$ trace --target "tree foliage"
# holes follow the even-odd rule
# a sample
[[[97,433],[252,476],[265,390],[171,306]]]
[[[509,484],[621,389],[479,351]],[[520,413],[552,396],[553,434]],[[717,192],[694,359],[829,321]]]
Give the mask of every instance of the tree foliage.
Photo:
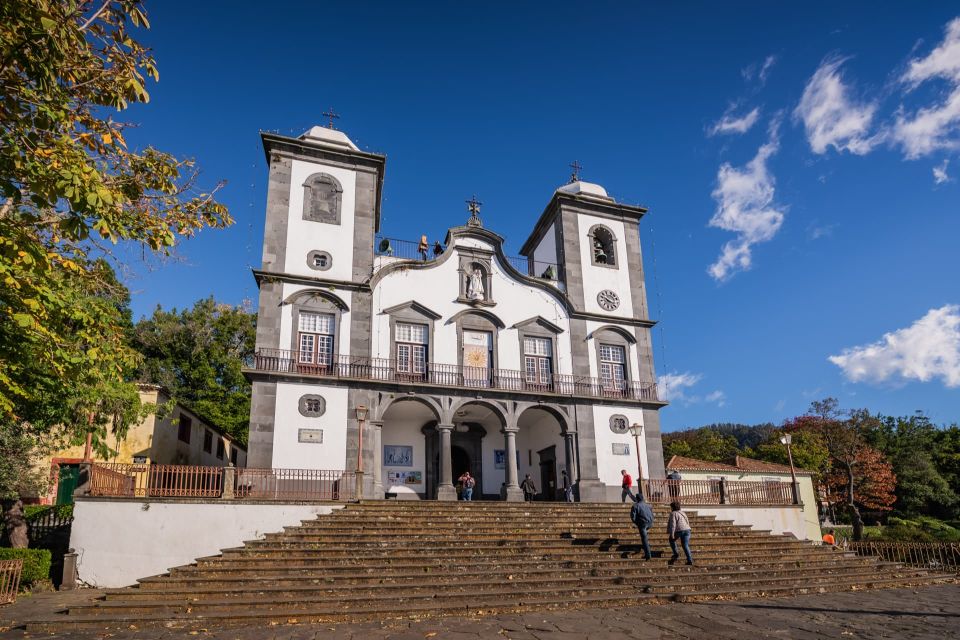
[[[123,313],[125,292],[101,258],[111,255],[111,244],[130,242],[149,252],[169,253],[179,240],[207,227],[224,227],[232,222],[226,208],[215,200],[215,190],[198,192],[193,164],[153,148],[130,150],[123,135],[128,125],[114,120],[110,113],[147,100],[146,78],[159,79],[152,55],[133,38],[132,30],[148,25],[139,0],[103,1],[10,0],[0,3],[0,82],[4,86],[0,107],[0,409],[0,428],[9,429],[24,422],[39,430],[61,428],[76,438],[92,431],[97,448],[108,425],[121,429],[138,413],[136,390],[129,382],[139,356],[124,340],[129,320]]]
[[[250,406],[250,385],[241,373],[243,362],[254,354],[256,315],[242,308],[218,303],[212,298],[197,301],[191,309],[181,311],[156,309],[152,316],[137,323],[132,332],[132,345],[145,356],[136,376],[140,381],[162,385],[171,391],[174,398],[246,444]]]
[[[724,435],[711,428],[684,431],[665,434],[663,438],[664,454],[667,461],[674,455],[696,458],[702,460],[721,462],[729,462],[739,451],[737,439],[732,435]]]

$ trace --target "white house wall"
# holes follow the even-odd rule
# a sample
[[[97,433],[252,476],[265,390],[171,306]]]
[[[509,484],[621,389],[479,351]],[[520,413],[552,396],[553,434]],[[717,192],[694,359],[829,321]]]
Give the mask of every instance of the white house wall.
[[[381,435],[383,448],[392,445],[411,446],[413,453],[413,465],[405,467],[388,465],[383,459],[382,473],[381,477],[384,491],[396,493],[399,499],[417,499],[417,495],[425,492],[426,473],[428,468],[425,452],[425,437],[421,430],[424,420],[413,420],[399,421],[395,419],[385,420]],[[394,484],[389,481],[391,471],[401,472],[414,471],[421,471],[421,482],[417,484]]]
[[[303,384],[282,382],[277,384],[272,467],[277,468],[342,470],[346,466],[346,433],[348,402],[348,389],[341,387],[334,387],[317,384]],[[305,394],[319,394],[326,400],[326,409],[321,417],[305,417],[299,411],[299,398]],[[323,429],[322,442],[299,443],[299,432],[300,428]]]
[[[644,424],[642,412],[640,408],[594,405],[593,414],[599,478],[604,484],[614,487],[621,487],[622,477],[620,472],[623,468],[636,479],[637,473],[637,458],[635,446],[635,439],[630,433],[616,434],[610,428],[610,418],[616,414],[625,416],[629,424]],[[628,444],[629,455],[613,455],[613,443]],[[647,458],[645,438],[640,437],[640,459],[645,462]],[[649,469],[643,468],[643,477],[648,478]]]
[[[583,277],[584,303],[585,311],[618,317],[631,317],[633,313],[629,272],[627,267],[624,223],[582,213],[578,218],[578,227],[582,249],[580,258]],[[616,237],[617,268],[592,265],[591,260],[592,249],[589,244],[588,232],[595,225],[602,225],[610,229]],[[597,294],[604,289],[610,289],[616,292],[620,299],[620,306],[614,311],[603,310],[597,301]]]
[[[290,213],[288,221],[284,271],[291,274],[315,277],[321,272],[325,278],[350,281],[352,276],[356,179],[353,171],[338,167],[293,160],[291,170],[290,196]],[[338,180],[342,188],[340,225],[322,223],[303,219],[304,182],[311,175],[319,172],[329,174]],[[307,266],[307,254],[315,249],[328,252],[332,258],[332,267],[322,272],[316,271]]]

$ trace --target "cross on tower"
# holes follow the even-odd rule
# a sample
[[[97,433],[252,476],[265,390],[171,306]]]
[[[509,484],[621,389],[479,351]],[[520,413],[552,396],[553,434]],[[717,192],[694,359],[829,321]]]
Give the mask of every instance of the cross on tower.
[[[580,172],[582,168],[579,162],[575,160],[574,162],[569,165],[572,169],[572,173],[570,179],[570,183],[576,182],[580,180]]]
[[[477,200],[475,194],[470,200],[466,201],[468,207],[468,211],[472,214],[467,224],[471,226],[482,226],[479,214],[482,203]]]
[[[332,107],[327,111],[321,114],[329,119],[328,126],[329,129],[334,129],[334,119],[339,119],[341,116],[335,113]]]

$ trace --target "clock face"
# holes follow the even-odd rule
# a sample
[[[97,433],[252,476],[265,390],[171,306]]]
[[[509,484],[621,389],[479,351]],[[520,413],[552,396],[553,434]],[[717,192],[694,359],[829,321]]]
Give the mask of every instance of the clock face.
[[[607,311],[612,311],[618,308],[620,303],[620,300],[618,296],[614,291],[608,289],[600,292],[597,297],[597,300],[600,307]]]

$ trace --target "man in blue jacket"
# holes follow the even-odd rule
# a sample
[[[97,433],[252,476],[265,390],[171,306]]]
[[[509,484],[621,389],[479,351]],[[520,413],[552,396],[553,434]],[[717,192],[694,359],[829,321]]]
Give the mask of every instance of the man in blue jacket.
[[[641,539],[643,547],[645,560],[651,560],[651,553],[648,540],[648,532],[654,521],[654,513],[649,503],[645,502],[642,491],[637,493],[634,497],[635,502],[631,509],[631,520],[637,526]]]

